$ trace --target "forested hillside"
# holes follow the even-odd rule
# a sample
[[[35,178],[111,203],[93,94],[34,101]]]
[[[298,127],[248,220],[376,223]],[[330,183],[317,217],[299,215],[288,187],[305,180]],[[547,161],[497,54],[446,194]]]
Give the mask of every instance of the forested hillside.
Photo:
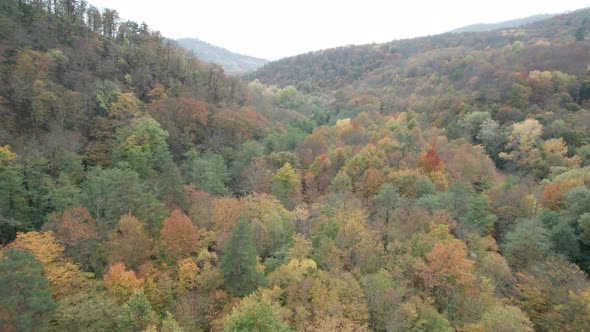
[[[222,66],[228,75],[241,75],[255,70],[269,62],[266,60],[245,55],[234,53],[223,48],[216,46],[210,44],[195,38],[185,38],[176,40],[179,45],[194,53],[198,57],[202,60],[214,63]]]
[[[468,32],[477,32],[490,31],[500,29],[506,29],[518,27],[538,21],[548,19],[552,17],[556,16],[556,14],[540,14],[528,17],[510,20],[494,23],[480,23],[472,24],[452,30],[451,32],[455,33]]]
[[[202,62],[142,24],[121,21],[115,9],[100,11],[83,1],[7,0],[0,2],[0,308],[0,331],[585,331],[590,325],[590,154],[590,10],[580,11],[514,29],[480,33],[452,34],[316,52],[268,64],[247,81],[225,75],[219,66]]]

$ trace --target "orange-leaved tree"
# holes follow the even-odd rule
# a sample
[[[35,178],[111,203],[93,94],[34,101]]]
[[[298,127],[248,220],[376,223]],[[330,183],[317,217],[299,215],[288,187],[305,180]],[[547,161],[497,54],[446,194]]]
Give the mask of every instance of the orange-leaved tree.
[[[197,243],[199,239],[199,234],[197,228],[192,223],[190,219],[178,209],[174,209],[171,213],[169,217],[164,221],[163,226],[160,232],[160,237],[166,246],[165,251],[167,256],[173,259],[177,259],[183,256],[189,255],[197,250]]]

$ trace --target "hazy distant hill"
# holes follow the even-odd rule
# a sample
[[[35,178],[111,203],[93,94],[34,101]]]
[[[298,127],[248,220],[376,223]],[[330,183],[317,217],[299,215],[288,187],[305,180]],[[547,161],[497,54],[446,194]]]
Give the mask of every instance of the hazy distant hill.
[[[176,40],[179,45],[193,52],[196,56],[205,61],[215,63],[221,65],[227,74],[238,75],[255,70],[269,62],[267,60],[235,53],[221,47],[216,46],[195,38],[185,38]]]
[[[538,14],[540,15],[528,16],[530,17],[516,19],[495,23],[481,23],[473,24],[458,28],[449,32],[459,33],[464,32],[478,32],[489,31],[506,28],[516,27],[527,24],[542,20],[552,18],[558,14]]]

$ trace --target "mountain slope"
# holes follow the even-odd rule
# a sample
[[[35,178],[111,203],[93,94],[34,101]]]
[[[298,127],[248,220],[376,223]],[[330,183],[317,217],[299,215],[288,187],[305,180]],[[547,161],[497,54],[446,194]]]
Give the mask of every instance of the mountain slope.
[[[469,25],[455,29],[449,32],[457,33],[466,32],[479,32],[490,31],[498,29],[503,29],[508,28],[517,27],[535,22],[542,20],[549,19],[557,15],[558,14],[538,14],[540,15],[529,16],[529,17],[510,20],[494,23],[478,23]]]
[[[341,88],[354,82],[371,81],[372,86],[384,87],[407,77],[413,78],[424,72],[430,72],[426,67],[432,68],[441,74],[449,75],[451,71],[478,67],[474,65],[468,66],[463,62],[468,55],[478,61],[484,56],[491,57],[490,65],[505,69],[518,69],[522,71],[554,69],[570,73],[583,72],[590,59],[590,46],[587,40],[576,41],[581,37],[579,31],[590,31],[590,8],[540,21],[517,28],[485,32],[446,33],[439,35],[403,40],[397,40],[386,43],[343,47],[318,51],[282,59],[268,64],[248,76],[251,79],[257,79],[263,83],[285,86],[307,81],[313,86],[326,89]],[[514,51],[510,59],[500,59],[506,56],[505,47],[513,47]]]
[[[0,306],[2,330],[109,331],[114,330],[243,331],[384,331],[388,330],[471,331],[585,331],[590,324],[590,138],[590,104],[588,12],[502,32],[452,34],[384,44],[334,49],[297,58],[271,74],[298,84],[282,88],[225,76],[220,65],[205,63],[143,24],[119,21],[115,10],[98,11],[83,1],[5,0],[0,1],[0,230]],[[44,291],[42,306],[34,297],[21,295]]]
[[[227,74],[238,75],[253,71],[259,68],[268,62],[267,60],[245,55],[234,53],[224,48],[216,46],[195,38],[185,38],[176,40],[179,45],[193,52],[196,56],[205,61],[215,63],[222,66]]]

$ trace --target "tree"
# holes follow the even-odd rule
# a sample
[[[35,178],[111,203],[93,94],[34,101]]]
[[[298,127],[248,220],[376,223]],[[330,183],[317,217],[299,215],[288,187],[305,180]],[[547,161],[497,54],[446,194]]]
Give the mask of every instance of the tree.
[[[141,178],[149,180],[154,183],[159,197],[163,198],[169,202],[176,202],[183,196],[182,185],[182,180],[178,169],[172,158],[167,141],[169,134],[161,128],[160,124],[155,120],[149,117],[133,119],[130,124],[118,130],[116,136],[115,147],[113,151],[114,162],[122,162],[138,173]]]
[[[471,142],[475,142],[476,137],[481,128],[482,124],[487,121],[491,120],[491,114],[488,112],[484,112],[474,111],[476,112],[471,112],[465,115],[464,119],[459,123],[466,131],[468,137]]]
[[[506,235],[503,248],[503,253],[511,265],[515,268],[524,268],[533,263],[543,260],[551,249],[551,243],[548,232],[539,222],[531,219],[521,222],[510,232]]]
[[[167,312],[166,316],[162,321],[160,332],[183,332],[185,331],[178,323],[174,318],[173,315],[168,312]]]
[[[57,306],[52,297],[48,282],[43,275],[41,264],[31,253],[13,248],[0,252],[0,329],[6,331],[46,331],[50,319]]]
[[[150,192],[147,189],[145,183],[143,183],[136,172],[128,168],[113,168],[107,169],[95,168],[90,171],[87,179],[83,185],[83,190],[87,198],[85,206],[87,207],[93,216],[104,220],[100,231],[105,232],[111,231],[114,225],[123,214],[131,213],[136,216],[141,220],[147,222],[150,228],[155,228],[168,214],[166,207]]]
[[[590,189],[584,186],[580,186],[572,189],[567,192],[565,196],[565,208],[562,214],[564,221],[574,224],[582,215],[586,213],[590,213]]]
[[[243,191],[255,193],[271,193],[272,181],[272,177],[273,173],[265,157],[253,157],[251,163],[246,167],[241,175],[240,185]]]
[[[539,121],[532,119],[528,119],[522,122],[514,124],[506,147],[512,152],[508,153],[502,152],[499,156],[504,159],[514,161],[519,168],[524,171],[530,171],[534,169],[541,160],[541,151],[536,147],[542,133],[543,125],[539,123]]]
[[[465,285],[475,280],[475,276],[472,274],[473,262],[467,258],[467,253],[465,244],[459,240],[451,240],[451,241],[435,244],[431,251],[426,254],[426,262],[420,258],[416,262],[415,267],[426,288],[430,290],[437,289],[444,291],[449,291],[461,286]]]
[[[580,248],[578,242],[578,237],[575,233],[574,228],[570,225],[564,222],[560,222],[555,225],[549,229],[549,237],[552,242],[552,248],[555,252],[563,255],[573,261],[577,260],[580,255]]]
[[[175,260],[183,256],[187,256],[196,251],[199,238],[199,234],[197,228],[192,224],[191,220],[178,209],[174,209],[171,213],[169,217],[164,221],[162,229],[160,231],[160,237],[166,245],[165,254],[169,257]]]
[[[505,305],[496,305],[492,310],[486,311],[482,317],[481,322],[482,331],[487,332],[508,332],[515,331],[530,332],[534,331],[533,325],[525,313],[521,311],[518,307]]]
[[[547,140],[541,144],[541,149],[543,156],[543,160],[546,166],[547,167],[562,166],[566,166],[572,162],[571,158],[567,158],[568,149],[566,144],[562,138],[556,138]]]
[[[583,213],[578,220],[578,226],[580,230],[581,234],[580,235],[580,240],[586,244],[586,245],[590,245],[590,213]]]
[[[186,258],[179,261],[178,266],[178,283],[179,293],[183,294],[193,289],[197,286],[197,275],[200,271],[200,270],[196,262],[191,258]]]
[[[140,289],[143,283],[143,279],[138,278],[133,270],[127,271],[124,263],[120,262],[110,266],[108,272],[103,277],[103,281],[108,294],[115,298],[119,304],[125,303],[136,291]]]
[[[525,108],[528,104],[530,98],[533,92],[531,88],[518,83],[514,83],[511,88],[508,92],[506,96],[506,101],[512,106],[516,108]]]
[[[57,300],[74,293],[85,287],[91,274],[81,272],[78,265],[72,262],[64,253],[64,247],[59,243],[50,230],[45,232],[38,232],[18,233],[16,239],[12,245],[17,248],[24,249],[30,251],[42,265],[44,274],[50,283],[53,295]]]
[[[267,257],[287,246],[291,239],[295,226],[293,214],[289,211],[273,196],[264,194],[248,195],[240,200],[241,217],[249,221],[252,233],[257,255],[263,257]]]
[[[132,269],[136,269],[150,257],[151,253],[151,241],[144,228],[144,224],[131,214],[127,214],[121,217],[117,226],[109,235],[108,239],[104,245],[108,260],[111,265],[119,262],[123,262]]]
[[[79,206],[83,203],[84,197],[81,192],[80,188],[67,173],[61,172],[54,186],[49,188],[48,197],[51,206],[51,210],[56,211],[64,211]]]
[[[453,330],[448,320],[433,307],[431,303],[426,303],[418,297],[413,297],[401,304],[387,326],[387,330],[396,332],[409,331],[434,331],[449,332]]]
[[[264,146],[258,141],[251,140],[243,143],[232,157],[230,172],[232,178],[235,179],[239,178],[247,167],[251,164],[252,158],[260,156],[264,154]]]
[[[274,196],[278,198],[287,209],[293,209],[300,200],[301,192],[301,181],[300,177],[290,163],[285,163],[282,168],[276,171],[272,177],[272,192]]]
[[[279,91],[276,96],[277,102],[278,105],[283,108],[291,108],[289,109],[295,108],[301,105],[303,101],[303,96],[297,90],[294,86],[287,86]]]
[[[492,119],[488,119],[481,124],[480,129],[477,135],[477,140],[482,143],[486,151],[491,158],[495,160],[503,147],[505,138],[504,138],[500,129],[500,124],[496,121]]]
[[[215,195],[223,195],[229,193],[226,184],[229,180],[229,173],[223,157],[220,155],[210,152],[200,155],[193,149],[185,154],[185,160],[182,166],[182,169],[185,180],[199,190],[205,191]]]
[[[478,195],[469,202],[467,213],[461,220],[461,224],[462,224],[468,229],[474,230],[483,235],[489,234],[493,230],[497,217],[489,211],[488,202],[487,198],[482,195]]]
[[[264,283],[264,277],[262,273],[257,270],[256,250],[254,246],[250,226],[246,220],[242,219],[235,226],[229,239],[220,262],[220,268],[225,280],[228,290],[234,295],[239,296],[243,296],[248,294],[255,290],[260,284]]]
[[[118,130],[116,137],[115,146],[113,152],[114,162],[126,161],[130,168],[138,173],[143,178],[154,177],[154,172],[157,176],[165,168],[166,164],[172,162],[172,157],[167,144],[168,133],[162,129],[159,123],[150,117],[144,117],[132,120],[130,124]]]
[[[373,196],[373,200],[375,205],[376,210],[379,212],[380,216],[384,221],[387,225],[390,221],[392,211],[396,208],[400,201],[400,196],[397,189],[390,183],[385,183],[380,187],[378,192]]]
[[[98,82],[96,89],[95,95],[96,105],[99,111],[102,112],[102,115],[106,115],[108,112],[112,103],[117,99],[121,92],[118,85],[111,81],[106,80]]]
[[[423,168],[426,173],[430,173],[444,170],[444,164],[440,158],[437,152],[434,148],[430,148],[427,152],[421,155],[418,163],[419,167]]]
[[[404,294],[405,296],[406,289],[398,284],[390,272],[383,269],[374,274],[367,275],[362,278],[363,288],[367,301],[370,316],[369,323],[371,328],[376,331],[381,331],[386,330],[387,325],[396,310],[401,304]]]
[[[50,217],[50,221],[47,225],[49,229],[52,229],[57,240],[65,246],[65,253],[69,256],[74,258],[83,268],[92,266],[91,261],[92,251],[96,243],[98,236],[98,232],[95,220],[91,217],[89,211],[84,207],[70,208],[61,214],[52,213]]]
[[[16,156],[10,149],[5,146],[0,149],[0,243],[7,243],[15,238],[17,232],[29,230],[33,228],[34,224],[30,218],[29,199],[27,193],[22,166],[15,163],[13,160]]]
[[[254,331],[265,332],[286,332],[291,331],[288,325],[281,320],[278,312],[278,305],[274,304],[266,293],[257,293],[249,296],[243,299],[238,306],[235,307],[232,312],[227,318],[227,322],[224,327],[224,332]]]
[[[91,331],[95,332],[116,330],[117,317],[119,313],[120,308],[114,300],[110,298],[103,292],[81,292],[65,298],[59,303],[59,308],[53,316],[50,330],[55,332],[66,331]]]
[[[139,288],[123,306],[121,309],[121,313],[118,318],[118,326],[121,331],[127,331],[131,332],[136,331],[143,331],[151,325],[156,324],[157,320],[156,314],[152,309],[151,305],[143,291]]]
[[[118,95],[117,99],[110,104],[108,110],[108,115],[113,118],[124,121],[129,121],[130,119],[139,117],[141,114],[140,109],[141,103],[133,93],[124,93],[119,95]]]
[[[215,239],[219,252],[223,251],[230,236],[236,224],[240,217],[242,210],[242,204],[237,198],[229,197],[222,197],[214,200],[211,216],[213,227],[211,227],[216,235]]]
[[[496,175],[495,166],[492,160],[486,154],[482,146],[467,144],[458,145],[452,152],[452,157],[447,159],[447,169],[449,173],[453,178],[470,185],[478,192],[488,189],[493,185]]]

